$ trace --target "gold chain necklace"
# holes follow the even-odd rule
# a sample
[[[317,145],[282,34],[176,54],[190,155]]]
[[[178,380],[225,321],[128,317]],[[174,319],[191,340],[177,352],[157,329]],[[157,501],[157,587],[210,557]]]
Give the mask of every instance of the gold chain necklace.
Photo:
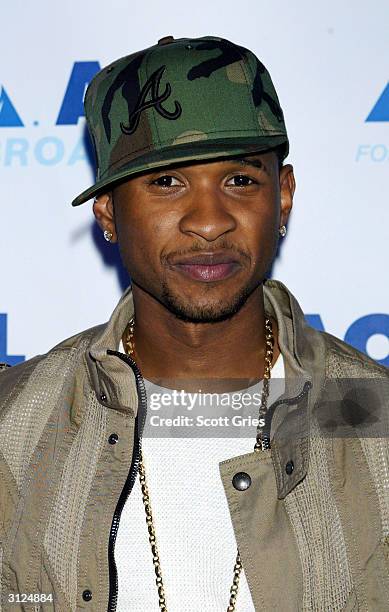
[[[161,568],[149,493],[146,478],[145,468],[142,457],[142,451],[140,451],[139,474],[142,496],[146,517],[146,522],[148,530],[158,593],[160,611],[167,612],[166,600],[165,595]],[[265,317],[265,352],[263,382],[263,386],[256,433],[256,441],[254,447],[254,451],[258,452],[269,447],[268,439],[264,436],[263,429],[260,425],[266,414],[273,355],[274,339],[272,328],[271,318]],[[235,612],[236,600],[239,586],[239,582],[242,565],[239,550],[237,550],[237,554],[233,570],[233,580],[230,589],[230,597],[227,612]],[[124,346],[127,353],[133,358],[135,358],[135,346],[134,339],[135,317],[132,317],[125,331]]]

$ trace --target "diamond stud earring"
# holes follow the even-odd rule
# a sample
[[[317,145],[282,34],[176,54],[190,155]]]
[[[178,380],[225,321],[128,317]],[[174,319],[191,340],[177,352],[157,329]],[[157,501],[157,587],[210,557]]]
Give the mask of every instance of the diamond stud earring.
[[[112,232],[111,232],[108,230],[104,230],[103,236],[104,234],[104,239],[109,242],[110,242],[113,236]]]
[[[283,237],[286,235],[287,231],[287,229],[285,225],[281,225],[283,226],[280,226],[279,230],[279,234]]]

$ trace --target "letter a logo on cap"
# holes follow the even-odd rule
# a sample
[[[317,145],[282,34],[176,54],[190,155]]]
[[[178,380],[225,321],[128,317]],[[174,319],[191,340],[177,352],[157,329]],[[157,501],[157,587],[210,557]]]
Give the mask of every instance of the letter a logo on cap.
[[[135,132],[139,124],[141,113],[145,110],[152,107],[163,117],[167,119],[174,120],[178,118],[182,112],[181,104],[175,99],[175,110],[171,112],[163,108],[161,103],[171,96],[171,87],[170,83],[166,83],[165,91],[159,94],[159,87],[162,76],[166,66],[160,66],[150,77],[142,89],[134,110],[129,117],[129,122],[128,126],[124,125],[121,121],[120,125],[122,132],[129,135]],[[151,100],[145,100],[150,92]]]

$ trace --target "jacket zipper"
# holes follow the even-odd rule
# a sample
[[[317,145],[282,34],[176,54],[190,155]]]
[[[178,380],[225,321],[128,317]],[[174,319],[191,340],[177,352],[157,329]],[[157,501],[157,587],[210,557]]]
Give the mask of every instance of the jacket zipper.
[[[134,445],[130,469],[116,507],[114,514],[110,532],[108,548],[109,578],[109,589],[108,612],[116,612],[118,593],[118,582],[117,569],[114,554],[115,543],[117,535],[121,514],[126,501],[133,487],[137,473],[138,473],[141,447],[141,439],[138,428],[139,416],[140,412],[142,417],[141,432],[145,422],[147,409],[147,396],[143,377],[135,361],[129,356],[117,351],[109,350],[106,352],[111,355],[115,355],[131,367],[135,375],[139,401],[138,402],[138,411],[135,420],[135,424]],[[302,391],[295,397],[287,399],[280,399],[274,402],[268,411],[265,418],[264,435],[266,447],[270,449],[270,435],[271,421],[276,407],[282,404],[293,404],[299,401],[307,392],[312,386],[312,382],[308,381],[304,384]]]
[[[111,355],[115,355],[128,364],[132,369],[135,375],[136,383],[138,394],[138,411],[135,420],[134,445],[130,468],[113,516],[109,538],[108,550],[109,582],[108,612],[116,612],[118,593],[118,580],[117,569],[114,554],[115,543],[119,526],[120,519],[123,508],[128,497],[132,490],[139,467],[141,444],[141,439],[138,426],[140,413],[142,418],[140,431],[142,432],[145,421],[147,409],[147,398],[144,381],[141,373],[136,363],[132,358],[117,351],[108,350],[107,353]]]
[[[296,396],[292,398],[280,399],[276,400],[269,408],[265,416],[264,433],[263,437],[264,441],[265,449],[271,449],[270,440],[270,436],[271,424],[275,409],[282,404],[294,404],[300,401],[304,397],[308,390],[312,388],[312,384],[310,381],[306,381],[301,392]]]

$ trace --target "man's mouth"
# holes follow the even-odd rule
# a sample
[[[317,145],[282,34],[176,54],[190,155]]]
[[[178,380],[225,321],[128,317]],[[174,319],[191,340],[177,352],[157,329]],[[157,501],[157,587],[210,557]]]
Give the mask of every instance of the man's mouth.
[[[242,267],[235,255],[223,252],[217,253],[203,253],[188,257],[183,257],[171,262],[173,269],[194,279],[206,282],[218,281],[229,277]]]
[[[194,279],[209,282],[224,279],[232,275],[240,266],[239,264],[231,262],[232,263],[223,263],[211,265],[190,264],[181,264],[174,267],[180,271]]]

